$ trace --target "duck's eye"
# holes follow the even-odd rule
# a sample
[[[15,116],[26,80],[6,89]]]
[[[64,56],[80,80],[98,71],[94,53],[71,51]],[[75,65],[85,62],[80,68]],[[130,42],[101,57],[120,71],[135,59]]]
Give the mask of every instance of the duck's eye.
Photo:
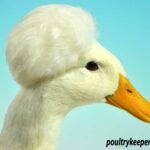
[[[92,61],[91,61],[87,63],[86,68],[91,71],[95,71],[99,69],[98,64],[96,62]]]

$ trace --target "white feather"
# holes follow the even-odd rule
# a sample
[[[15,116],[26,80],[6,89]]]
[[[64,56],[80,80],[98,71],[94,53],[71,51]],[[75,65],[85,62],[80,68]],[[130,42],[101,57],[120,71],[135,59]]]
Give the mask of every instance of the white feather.
[[[6,51],[7,59],[10,69],[13,74],[15,79],[23,86],[29,86],[33,84],[42,78],[47,76],[52,77],[58,74],[63,72],[72,67],[77,65],[78,58],[89,51],[93,42],[95,38],[95,27],[94,23],[90,14],[83,10],[79,8],[65,5],[46,5],[48,6],[43,6],[34,10],[25,17],[13,30],[10,34],[7,44],[7,49]]]
[[[63,5],[48,5],[36,9],[25,17],[12,31],[9,36],[6,53],[9,66],[15,80],[23,87],[11,105],[7,113],[3,129],[0,136],[0,150],[55,150],[61,124],[66,114],[72,109],[78,106],[93,103],[101,102],[105,101],[105,97],[114,93],[118,86],[118,81],[119,73],[125,74],[123,68],[116,57],[100,45],[95,38],[95,30],[94,23],[90,15],[82,9],[75,7]],[[97,71],[90,71],[85,68],[86,64],[90,61],[94,61],[98,64],[99,68]]]

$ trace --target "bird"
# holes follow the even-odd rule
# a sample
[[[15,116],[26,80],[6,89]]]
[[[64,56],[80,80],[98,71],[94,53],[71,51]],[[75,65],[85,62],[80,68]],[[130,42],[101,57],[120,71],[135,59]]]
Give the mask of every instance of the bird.
[[[3,127],[0,136],[0,150],[56,150],[60,129],[63,121],[67,113],[76,107],[96,103],[104,103],[109,104],[126,111],[143,121],[150,122],[150,103],[137,91],[129,80],[121,63],[117,57],[104,47],[100,43],[97,39],[96,23],[91,14],[82,8],[64,4],[49,4],[36,8],[30,12],[21,20],[15,26],[8,35],[8,39],[6,45],[6,56],[8,65],[14,79],[20,86],[20,90],[11,104],[6,114]]]

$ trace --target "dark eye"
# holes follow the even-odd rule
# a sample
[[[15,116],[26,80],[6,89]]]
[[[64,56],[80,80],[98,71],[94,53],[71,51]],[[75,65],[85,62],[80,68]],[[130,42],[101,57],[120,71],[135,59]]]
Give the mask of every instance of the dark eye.
[[[98,64],[93,61],[91,61],[87,63],[86,68],[91,71],[95,71],[99,69],[98,65],[96,65]]]

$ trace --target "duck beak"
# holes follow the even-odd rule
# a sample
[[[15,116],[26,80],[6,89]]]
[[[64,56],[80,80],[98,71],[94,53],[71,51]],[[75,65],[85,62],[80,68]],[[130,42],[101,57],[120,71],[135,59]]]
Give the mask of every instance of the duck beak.
[[[150,102],[149,102],[142,96],[139,93],[132,85],[128,79],[122,75],[119,75],[119,84],[118,88],[114,94],[114,95],[106,97],[107,101],[107,103],[115,106],[125,110],[132,114],[133,115],[141,120],[146,122],[150,122]]]

